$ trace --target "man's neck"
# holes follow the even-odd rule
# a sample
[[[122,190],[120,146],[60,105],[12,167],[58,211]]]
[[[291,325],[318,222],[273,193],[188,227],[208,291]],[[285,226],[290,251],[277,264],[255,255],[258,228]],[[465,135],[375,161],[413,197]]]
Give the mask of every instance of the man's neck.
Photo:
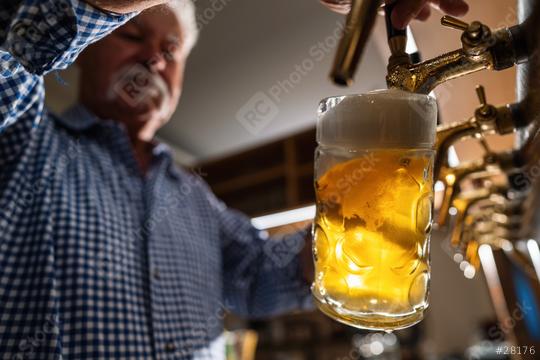
[[[86,108],[100,118],[113,120],[123,124],[127,132],[128,137],[129,137],[134,156],[138,164],[142,174],[145,175],[150,167],[153,155],[153,149],[155,145],[153,142],[154,132],[150,129],[145,128],[145,126],[139,126],[133,122],[122,118],[120,114],[105,114],[96,106],[84,101],[84,98],[81,102]]]
[[[153,142],[140,138],[140,132],[134,131],[132,134],[128,127],[128,134],[132,147],[135,158],[143,175],[146,175],[150,167],[152,161],[153,155],[153,148],[156,146]]]

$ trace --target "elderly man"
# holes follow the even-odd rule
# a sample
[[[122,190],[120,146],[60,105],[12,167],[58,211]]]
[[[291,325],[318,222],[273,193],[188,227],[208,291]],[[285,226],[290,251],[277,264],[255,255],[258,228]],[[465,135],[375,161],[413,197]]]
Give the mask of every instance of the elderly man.
[[[222,205],[199,178],[175,166],[166,147],[153,141],[154,134],[169,118],[180,97],[185,60],[197,37],[192,3],[179,0],[164,6],[165,0],[42,0],[36,1],[2,0],[0,11],[0,357],[4,359],[149,359],[222,359],[225,351],[220,337],[224,310],[255,318],[311,306],[308,283],[303,279],[299,253],[304,245],[304,233],[291,235],[286,241],[265,238],[246,217]],[[79,104],[60,117],[44,109],[43,74],[69,66],[76,58],[81,70]],[[420,10],[425,1],[408,1]]]

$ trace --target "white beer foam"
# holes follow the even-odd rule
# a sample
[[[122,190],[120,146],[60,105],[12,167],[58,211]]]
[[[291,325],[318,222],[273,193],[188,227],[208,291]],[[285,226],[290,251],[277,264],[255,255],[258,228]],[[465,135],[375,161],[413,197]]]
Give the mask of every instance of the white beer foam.
[[[411,93],[394,89],[389,90],[378,90],[365,94],[340,96],[323,99],[319,106],[317,130],[317,139],[320,145],[353,147],[358,148],[390,147],[403,148],[432,148],[435,142],[437,115],[437,105],[435,99],[427,95]]]

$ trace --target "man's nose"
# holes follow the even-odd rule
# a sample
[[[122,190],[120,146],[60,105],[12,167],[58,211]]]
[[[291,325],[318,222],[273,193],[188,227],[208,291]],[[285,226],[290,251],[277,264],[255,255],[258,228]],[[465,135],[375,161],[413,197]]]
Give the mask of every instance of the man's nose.
[[[146,56],[145,64],[150,71],[155,72],[159,72],[165,70],[167,63],[164,53],[160,49],[156,49],[151,51],[150,51],[146,54],[145,58]]]

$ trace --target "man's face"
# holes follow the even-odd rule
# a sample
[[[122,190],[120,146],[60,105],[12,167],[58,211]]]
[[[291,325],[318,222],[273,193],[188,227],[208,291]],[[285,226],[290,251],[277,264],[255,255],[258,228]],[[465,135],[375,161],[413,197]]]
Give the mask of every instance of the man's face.
[[[168,7],[161,6],[144,12],[100,41],[87,48],[78,61],[81,72],[81,101],[100,117],[114,119],[125,123],[128,128],[143,129],[154,132],[166,122],[176,107],[181,93],[186,56],[182,28],[178,19]]]

